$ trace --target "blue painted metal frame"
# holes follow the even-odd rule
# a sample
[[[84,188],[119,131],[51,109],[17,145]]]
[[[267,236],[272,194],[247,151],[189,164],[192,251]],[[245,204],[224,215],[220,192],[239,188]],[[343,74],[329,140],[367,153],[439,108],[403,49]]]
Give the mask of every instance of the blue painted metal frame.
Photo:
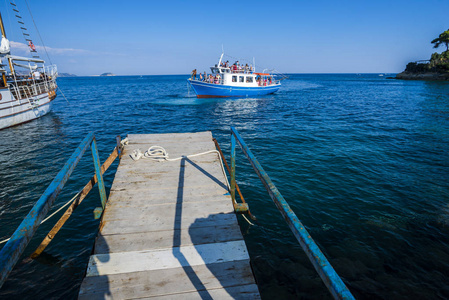
[[[10,239],[0,251],[0,288],[19,259],[31,239],[37,230],[41,222],[47,214],[55,200],[67,181],[86,150],[90,147],[92,152],[101,200],[103,208],[106,203],[106,195],[103,178],[100,171],[101,166],[98,153],[94,135],[93,133],[89,133],[76,149],[52,182],[13,234]]]
[[[262,182],[277,207],[288,224],[290,228],[316,270],[335,299],[355,299],[352,295],[341,279],[330,264],[329,262],[295,214],[255,157],[249,149],[235,128],[231,126],[231,195],[235,201],[235,153],[236,141],[240,146]]]

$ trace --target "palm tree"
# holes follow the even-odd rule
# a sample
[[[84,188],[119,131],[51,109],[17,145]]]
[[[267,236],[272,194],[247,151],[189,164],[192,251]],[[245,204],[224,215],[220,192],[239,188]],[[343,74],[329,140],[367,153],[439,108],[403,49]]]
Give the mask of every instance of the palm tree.
[[[430,43],[435,44],[434,47],[434,48],[438,48],[440,45],[445,44],[445,45],[447,49],[446,51],[449,51],[449,29],[439,35],[439,37],[431,41],[433,42]]]

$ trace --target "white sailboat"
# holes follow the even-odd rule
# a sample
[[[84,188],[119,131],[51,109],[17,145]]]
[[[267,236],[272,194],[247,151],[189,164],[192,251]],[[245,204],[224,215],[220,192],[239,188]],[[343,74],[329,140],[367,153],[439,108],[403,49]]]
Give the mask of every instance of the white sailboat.
[[[38,55],[35,47],[28,33],[23,32],[26,26],[21,27],[23,35],[28,43],[32,57],[23,57],[12,55],[10,49],[10,43],[6,36],[3,20],[0,13],[1,44],[0,49],[0,129],[6,128],[27,122],[33,120],[42,116],[49,112],[51,107],[51,101],[56,98],[56,91],[57,87],[56,80],[58,74],[56,65],[46,66],[44,60],[40,59]],[[23,24],[15,4],[11,2],[16,15],[19,19],[19,24]]]

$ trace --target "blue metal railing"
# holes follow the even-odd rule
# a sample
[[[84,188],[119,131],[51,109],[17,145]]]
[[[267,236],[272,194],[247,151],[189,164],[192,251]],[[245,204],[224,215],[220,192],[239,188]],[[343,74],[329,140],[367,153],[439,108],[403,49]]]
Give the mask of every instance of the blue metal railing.
[[[249,149],[235,128],[231,126],[231,197],[235,202],[235,192],[236,182],[235,178],[236,162],[236,155],[235,150],[237,142],[240,146],[271,197],[277,207],[288,224],[290,228],[316,270],[319,274],[328,289],[335,299],[355,299],[352,295],[341,279],[330,264],[329,262],[295,214],[255,157]]]
[[[96,173],[100,195],[102,205],[102,209],[97,208],[97,211],[104,209],[107,201],[103,178],[101,172],[101,166],[98,153],[95,137],[93,133],[89,133],[73,153],[64,166],[22,222],[13,234],[10,239],[0,252],[0,288],[24,251],[26,247],[38,228],[40,224],[47,214],[55,200],[69,178],[78,163],[85,152],[90,146]]]

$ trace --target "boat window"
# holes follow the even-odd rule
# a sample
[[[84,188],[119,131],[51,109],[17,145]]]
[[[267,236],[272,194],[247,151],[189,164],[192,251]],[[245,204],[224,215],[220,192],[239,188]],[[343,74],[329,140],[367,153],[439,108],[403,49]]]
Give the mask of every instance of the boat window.
[[[232,76],[232,82],[237,82],[237,76]]]
[[[253,81],[253,77],[251,76],[247,76],[246,79],[247,84],[248,83],[252,83]]]
[[[239,82],[242,82],[243,84],[244,80],[244,76],[239,76]]]

